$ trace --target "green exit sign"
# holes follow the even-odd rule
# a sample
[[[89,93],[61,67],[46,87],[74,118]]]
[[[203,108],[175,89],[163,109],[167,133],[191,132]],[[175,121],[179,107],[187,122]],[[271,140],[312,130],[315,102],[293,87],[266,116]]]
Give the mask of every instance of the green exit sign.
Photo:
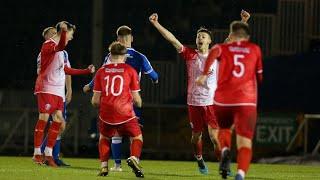
[[[297,129],[297,123],[294,115],[279,114],[275,114],[270,113],[266,114],[263,114],[258,118],[255,135],[255,138],[254,138],[256,145],[279,145],[284,146],[288,144],[293,137]]]

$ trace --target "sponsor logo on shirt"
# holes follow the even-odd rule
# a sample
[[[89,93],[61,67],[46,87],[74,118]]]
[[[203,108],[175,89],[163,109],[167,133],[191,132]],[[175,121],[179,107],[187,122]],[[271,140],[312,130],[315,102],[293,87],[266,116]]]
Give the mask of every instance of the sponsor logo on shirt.
[[[105,68],[105,72],[112,73],[120,73],[124,72],[124,69],[122,68],[118,69],[114,68]]]
[[[249,54],[250,53],[250,49],[248,48],[239,47],[229,46],[229,51],[233,52],[244,53]]]

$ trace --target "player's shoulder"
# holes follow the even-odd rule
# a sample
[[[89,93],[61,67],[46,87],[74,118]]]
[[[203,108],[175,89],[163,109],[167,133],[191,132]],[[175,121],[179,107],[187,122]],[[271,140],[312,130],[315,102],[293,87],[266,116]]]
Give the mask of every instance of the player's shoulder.
[[[133,48],[127,48],[127,53],[132,56],[137,57],[143,58],[147,59],[146,55],[145,55],[142,53]]]
[[[49,39],[43,42],[43,46],[49,46],[55,44],[56,44],[54,40],[53,39]]]
[[[190,47],[187,45],[183,45],[181,52],[185,52],[197,54],[197,49],[195,48]]]
[[[121,66],[122,67],[126,70],[130,71],[134,71],[135,70],[131,65],[124,63],[120,64]]]
[[[251,47],[250,48],[255,50],[255,52],[261,52],[261,49],[259,45],[253,42],[247,41],[246,44],[247,42],[247,46]]]

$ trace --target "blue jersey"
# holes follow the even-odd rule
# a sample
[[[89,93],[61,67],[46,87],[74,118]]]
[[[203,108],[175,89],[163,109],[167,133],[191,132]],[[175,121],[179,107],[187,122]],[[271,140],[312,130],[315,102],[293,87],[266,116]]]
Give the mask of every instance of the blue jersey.
[[[154,81],[154,82],[158,80],[158,75],[153,69],[149,61],[146,56],[132,48],[127,48],[127,52],[126,56],[127,56],[126,60],[126,64],[128,64],[134,68],[140,77],[141,77],[141,73],[147,74],[152,81]],[[103,65],[106,64],[110,63],[109,56],[111,55],[109,54],[105,57]],[[94,80],[92,80],[89,84],[90,88],[92,89],[94,85]]]

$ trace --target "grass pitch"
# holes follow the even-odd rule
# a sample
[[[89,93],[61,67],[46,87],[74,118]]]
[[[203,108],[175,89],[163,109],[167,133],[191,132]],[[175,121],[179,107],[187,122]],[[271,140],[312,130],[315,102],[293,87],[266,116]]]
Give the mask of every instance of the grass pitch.
[[[123,172],[109,172],[108,177],[97,177],[100,165],[98,159],[83,159],[65,158],[64,160],[72,165],[71,167],[63,168],[51,168],[44,166],[40,166],[36,165],[32,162],[31,157],[0,157],[0,180],[47,180],[45,179],[69,180],[112,179],[112,180],[117,179],[137,179],[123,160]],[[166,161],[155,161],[143,160],[141,162],[145,175],[145,179],[157,180],[168,179],[193,179],[191,180],[200,179],[221,179],[218,173],[218,164],[216,163],[207,162],[209,169],[209,175],[202,175],[198,172],[196,162]],[[320,179],[320,167],[318,166],[275,165],[253,164],[251,167],[246,179],[268,180],[272,179],[279,180],[285,179],[304,180],[315,180]],[[235,163],[232,166],[232,171],[235,172]],[[114,165],[112,161],[109,161],[110,165]]]

